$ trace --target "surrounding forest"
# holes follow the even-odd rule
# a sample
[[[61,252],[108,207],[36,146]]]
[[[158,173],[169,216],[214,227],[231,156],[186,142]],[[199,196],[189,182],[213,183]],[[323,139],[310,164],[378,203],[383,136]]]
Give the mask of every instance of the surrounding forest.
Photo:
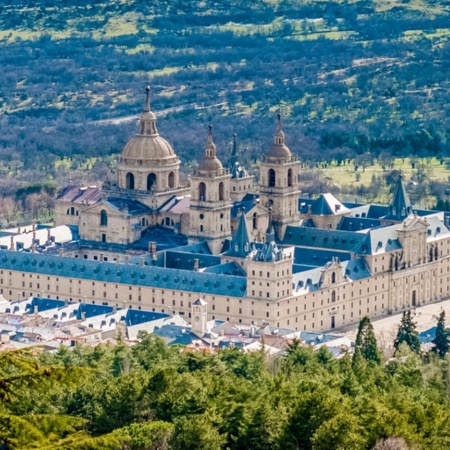
[[[207,123],[212,122],[219,155],[226,162],[234,130],[237,134],[244,162],[255,171],[256,163],[271,144],[277,111],[281,111],[289,147],[310,167],[376,158],[380,155],[424,157],[436,156],[444,163],[450,151],[450,73],[450,6],[446,0],[348,0],[301,1],[297,0],[167,1],[90,1],[25,0],[4,2],[0,14],[0,194],[8,200],[0,202],[2,224],[10,222],[17,210],[26,210],[36,219],[38,211],[49,207],[54,190],[70,181],[90,183],[112,179],[115,157],[136,129],[136,120],[112,122],[108,119],[136,116],[142,108],[146,82],[151,83],[153,108],[162,115],[158,125],[162,134],[169,139],[182,160],[185,174],[196,164],[205,147]],[[31,186],[33,190],[24,196],[22,190]]]
[[[440,450],[450,448],[450,363],[444,312],[440,315],[433,347],[428,353],[421,353],[415,324],[410,312],[405,312],[394,341],[381,349],[369,319],[365,317],[360,324],[353,354],[337,359],[324,347],[316,351],[294,339],[288,346],[283,357],[267,358],[264,351],[246,354],[235,348],[221,350],[216,353],[184,351],[180,346],[167,347],[160,338],[143,332],[139,343],[129,348],[118,335],[118,343],[89,346],[62,347],[54,354],[28,349],[0,353],[0,448],[4,450],[52,449],[57,450],[119,449],[138,450]]]

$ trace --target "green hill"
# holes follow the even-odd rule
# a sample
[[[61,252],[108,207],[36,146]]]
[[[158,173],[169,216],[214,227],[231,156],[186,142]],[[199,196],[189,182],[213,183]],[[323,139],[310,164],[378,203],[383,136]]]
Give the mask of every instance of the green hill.
[[[159,121],[159,129],[172,143],[186,165],[193,164],[203,151],[206,134],[206,123],[212,120],[220,155],[225,159],[235,129],[248,164],[253,163],[271,143],[276,111],[282,111],[290,147],[307,161],[334,160],[339,152],[349,157],[369,151],[375,155],[382,151],[395,154],[440,155],[448,153],[450,88],[450,3],[444,0],[362,1],[200,1],[91,1],[31,1],[10,1],[0,11],[0,157],[2,161],[0,192],[7,194],[24,184],[50,178],[65,183],[69,175],[68,166],[55,163],[56,159],[71,158],[72,177],[81,178],[86,168],[85,159],[118,153],[136,125],[128,122],[99,126],[96,121],[137,114],[142,107],[144,86],[149,79],[153,92],[153,109],[165,112],[165,119]]]

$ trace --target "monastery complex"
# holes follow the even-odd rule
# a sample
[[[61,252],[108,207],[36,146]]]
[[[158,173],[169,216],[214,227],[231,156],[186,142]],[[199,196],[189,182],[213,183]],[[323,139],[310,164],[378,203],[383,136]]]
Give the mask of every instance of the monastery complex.
[[[375,318],[450,298],[450,234],[445,212],[413,209],[400,177],[389,206],[340,202],[333,195],[325,193],[314,199],[303,199],[298,187],[299,160],[287,146],[279,116],[273,142],[261,160],[259,184],[240,163],[236,141],[229,161],[219,161],[210,126],[203,159],[191,174],[187,185],[180,184],[180,161],[170,143],[159,135],[147,87],[145,107],[140,117],[138,132],[124,147],[117,166],[117,179],[114,185],[95,187],[68,186],[60,192],[55,205],[55,228],[15,229],[0,236],[0,293],[10,301],[33,296],[183,316],[200,332],[206,332],[207,320],[222,320],[238,323],[313,331],[326,331],[356,323],[364,316]]]

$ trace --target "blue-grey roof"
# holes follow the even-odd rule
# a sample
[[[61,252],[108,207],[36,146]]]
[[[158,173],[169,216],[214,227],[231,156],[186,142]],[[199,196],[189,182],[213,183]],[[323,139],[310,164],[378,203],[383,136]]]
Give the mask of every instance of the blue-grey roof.
[[[109,205],[115,209],[123,213],[126,213],[131,216],[146,214],[151,213],[152,209],[140,202],[136,200],[130,198],[114,197],[108,197],[105,203]]]
[[[248,198],[241,201],[234,202],[232,205],[230,214],[232,219],[236,219],[242,211],[246,211],[244,212],[247,213],[257,206],[258,204],[256,200],[256,196],[251,195],[245,197],[247,197]]]
[[[346,252],[327,250],[306,248],[296,247],[294,250],[294,263],[300,265],[314,267],[322,266],[336,258],[340,261],[345,261],[351,258],[351,252]]]
[[[200,254],[211,255],[212,253],[206,241],[203,241],[198,243],[187,245],[181,246],[171,249],[174,251],[185,253],[193,253]]]
[[[385,217],[386,220],[402,221],[411,214],[412,214],[413,210],[407,193],[403,184],[401,175],[398,179],[391,204],[389,206],[389,210]]]
[[[170,250],[165,253],[165,257],[163,257],[164,267],[174,269],[190,270],[194,270],[195,259],[198,259],[200,269],[212,266],[220,265],[221,261],[220,256],[191,253],[175,252]]]
[[[360,242],[358,246],[354,249],[355,253],[364,255],[381,253],[393,251],[401,248],[401,246],[396,229],[397,225],[375,228],[362,233],[356,233],[366,237],[366,239]]]
[[[253,237],[248,229],[246,218],[244,213],[242,213],[239,220],[239,224],[237,229],[232,238],[229,250],[225,254],[228,256],[243,258],[246,258],[249,253],[253,251],[254,248],[253,243],[254,241]]]
[[[366,239],[365,235],[353,232],[344,231],[292,226],[288,226],[284,235],[283,244],[304,247],[321,248],[326,249],[339,250],[347,252],[353,251]]]
[[[378,219],[373,219],[357,217],[342,217],[342,218],[338,225],[337,229],[343,231],[356,231],[373,228],[381,226],[381,221]]]
[[[227,275],[242,276],[246,277],[246,273],[240,265],[233,261],[228,263],[208,267],[204,271],[204,273],[214,273]]]
[[[46,298],[33,297],[30,304],[26,305],[26,309],[32,313],[34,312],[35,307],[37,307],[37,312],[41,312],[61,307],[65,305],[65,300],[57,300]]]
[[[142,267],[132,264],[127,265],[114,263],[71,258],[64,258],[56,256],[17,252],[2,250],[0,254],[0,268],[7,270],[15,270],[24,272],[65,277],[73,277],[96,281],[153,287],[165,289],[182,290],[190,292],[240,297],[246,296],[247,281],[245,277],[206,273],[176,269],[171,269],[149,266]]]

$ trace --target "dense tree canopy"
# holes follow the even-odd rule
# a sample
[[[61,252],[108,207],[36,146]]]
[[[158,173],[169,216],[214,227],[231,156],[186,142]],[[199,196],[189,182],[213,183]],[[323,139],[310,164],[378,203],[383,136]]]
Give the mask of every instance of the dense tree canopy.
[[[401,345],[400,354],[386,365],[370,364],[364,357],[355,362],[347,355],[336,361],[324,346],[317,352],[295,340],[288,346],[285,357],[267,359],[263,352],[245,354],[234,348],[222,350],[215,354],[189,353],[176,346],[169,348],[159,338],[143,333],[141,343],[129,348],[122,343],[92,347],[75,346],[72,350],[61,348],[55,355],[25,351],[2,354],[0,361],[0,384],[4,397],[0,405],[0,447],[17,450],[30,448],[162,450],[176,449],[297,450],[353,450],[384,449],[388,443],[404,443],[405,448],[440,450],[450,445],[450,406],[447,381],[448,359],[423,358]]]

